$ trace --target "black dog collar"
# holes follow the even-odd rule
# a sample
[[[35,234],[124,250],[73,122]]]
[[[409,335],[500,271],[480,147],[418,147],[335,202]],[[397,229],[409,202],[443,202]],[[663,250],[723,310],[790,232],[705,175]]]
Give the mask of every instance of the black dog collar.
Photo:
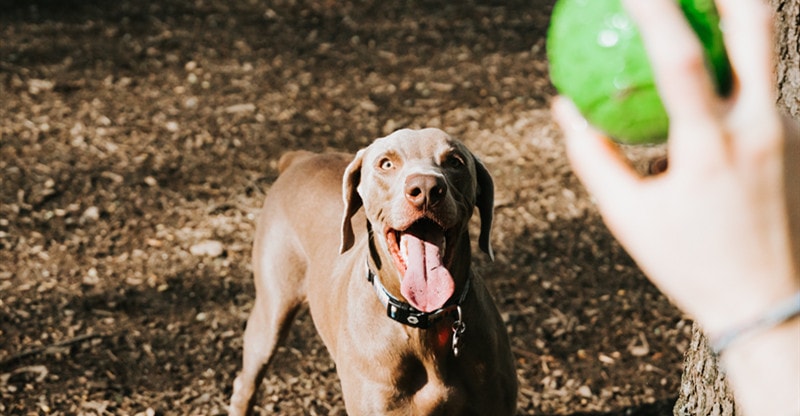
[[[435,323],[448,316],[454,316],[456,321],[461,321],[460,310],[460,306],[466,297],[470,287],[470,279],[468,278],[462,291],[461,295],[455,304],[447,305],[432,312],[424,312],[417,309],[407,303],[400,301],[389,293],[380,281],[379,277],[372,272],[371,268],[367,264],[367,279],[373,286],[381,303],[386,307],[387,315],[392,319],[403,324],[416,328],[427,329]]]

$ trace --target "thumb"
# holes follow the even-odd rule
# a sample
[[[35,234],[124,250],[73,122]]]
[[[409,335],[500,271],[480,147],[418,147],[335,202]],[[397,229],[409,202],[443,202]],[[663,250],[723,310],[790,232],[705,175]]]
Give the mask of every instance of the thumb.
[[[634,189],[638,184],[641,178],[628,163],[626,159],[617,146],[608,138],[590,127],[569,99],[562,97],[556,97],[552,109],[556,120],[564,132],[569,160],[576,175],[596,201],[603,215],[613,215],[616,207],[622,204],[634,194]]]

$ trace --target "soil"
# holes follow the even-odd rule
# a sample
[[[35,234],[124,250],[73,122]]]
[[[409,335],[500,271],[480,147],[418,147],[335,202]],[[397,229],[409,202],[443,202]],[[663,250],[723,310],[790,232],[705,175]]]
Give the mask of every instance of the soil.
[[[240,364],[243,327],[254,298],[249,254],[256,212],[276,176],[276,160],[289,149],[354,151],[400,127],[439,127],[462,139],[486,163],[496,180],[495,262],[476,252],[476,268],[487,278],[511,336],[520,382],[519,415],[667,415],[677,394],[683,353],[690,338],[690,321],[659,294],[608,232],[589,198],[571,172],[548,107],[555,92],[548,79],[544,39],[553,0],[474,0],[465,2],[348,0],[165,0],[155,1],[1,0],[0,11],[0,413],[10,415],[222,415]],[[266,376],[257,401],[260,414],[344,415],[336,370],[306,313],[302,312]],[[634,163],[646,164],[661,148],[629,150]]]

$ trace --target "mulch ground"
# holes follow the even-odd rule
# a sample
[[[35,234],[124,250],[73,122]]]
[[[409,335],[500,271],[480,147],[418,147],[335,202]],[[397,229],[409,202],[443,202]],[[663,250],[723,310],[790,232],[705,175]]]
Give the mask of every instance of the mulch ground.
[[[477,269],[487,278],[511,335],[520,380],[519,415],[667,415],[678,392],[682,355],[688,343],[691,323],[657,292],[608,232],[585,192],[571,172],[547,105],[555,92],[548,79],[544,37],[553,0],[444,2],[421,0],[404,2],[311,0],[1,1],[0,6],[0,413],[11,415],[223,415],[241,357],[241,331],[254,299],[249,254],[256,212],[277,173],[276,161],[286,149],[354,151],[381,136],[401,127],[439,127],[462,139],[487,164],[496,181],[496,219],[493,237],[496,262],[476,253]],[[259,392],[260,414],[344,414],[335,368],[305,312],[301,313]],[[633,149],[630,155],[641,165],[662,149]]]

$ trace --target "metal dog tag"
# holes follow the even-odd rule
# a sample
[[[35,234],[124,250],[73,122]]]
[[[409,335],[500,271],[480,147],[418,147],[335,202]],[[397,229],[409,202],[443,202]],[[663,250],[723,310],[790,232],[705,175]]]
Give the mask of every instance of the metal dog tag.
[[[466,326],[462,319],[461,314],[461,309],[459,305],[457,308],[458,317],[456,321],[454,321],[452,328],[453,333],[452,344],[452,348],[454,356],[458,358],[459,352],[459,347],[460,335],[465,332]]]

